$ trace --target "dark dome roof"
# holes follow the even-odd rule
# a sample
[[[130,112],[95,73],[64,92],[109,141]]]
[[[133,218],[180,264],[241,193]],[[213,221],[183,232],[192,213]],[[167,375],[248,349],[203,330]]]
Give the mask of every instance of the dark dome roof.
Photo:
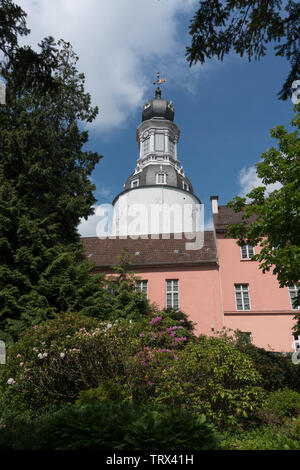
[[[174,109],[171,104],[166,100],[161,98],[161,90],[157,86],[154,99],[148,103],[144,105],[142,113],[142,121],[157,117],[157,118],[161,118],[166,119],[172,121],[174,120]]]
[[[189,192],[193,194],[193,188],[191,183],[186,176],[180,175],[175,169],[172,165],[163,165],[161,170],[160,165],[154,164],[150,164],[143,168],[141,172],[137,173],[133,173],[127,180],[124,186],[124,190],[131,189],[131,181],[138,179],[139,181],[139,187],[151,186],[156,185],[156,173],[167,173],[167,186],[172,186],[183,190],[183,182],[189,186]]]

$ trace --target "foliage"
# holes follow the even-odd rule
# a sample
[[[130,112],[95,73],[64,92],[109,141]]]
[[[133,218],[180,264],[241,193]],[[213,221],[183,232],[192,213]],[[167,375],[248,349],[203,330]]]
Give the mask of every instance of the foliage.
[[[101,309],[106,311],[109,319],[113,321],[117,319],[124,318],[135,320],[140,320],[152,314],[155,309],[150,304],[145,294],[136,289],[136,285],[137,277],[130,270],[131,262],[126,251],[120,258],[119,265],[113,266],[114,274],[113,276],[106,276],[105,280],[106,290],[106,294],[104,297],[104,303]]]
[[[1,374],[2,400],[17,408],[30,409],[36,409],[57,404],[72,402],[77,398],[79,391],[92,387],[96,387],[100,381],[124,373],[125,331],[130,331],[130,324],[123,322],[123,327],[118,325],[113,328],[111,323],[98,321],[79,314],[74,314],[67,312],[43,323],[27,329],[20,337],[19,341],[9,347],[7,357],[7,365]]]
[[[282,187],[266,195],[266,187],[262,186],[254,189],[247,195],[251,201],[246,203],[246,198],[235,197],[227,206],[232,207],[236,213],[241,211],[243,221],[238,224],[229,225],[226,236],[238,239],[238,245],[248,244],[259,247],[259,252],[252,258],[259,261],[263,273],[273,269],[272,273],[277,275],[280,287],[287,286],[298,282],[300,278],[300,233],[298,228],[300,223],[300,167],[299,163],[300,147],[300,140],[298,130],[289,134],[282,125],[271,130],[271,136],[279,140],[278,150],[273,147],[262,155],[262,162],[257,164],[257,173],[264,185],[275,183],[280,183]],[[296,108],[296,115],[291,124],[300,130],[300,104]],[[256,216],[254,221],[248,221],[251,216]]]
[[[89,176],[101,157],[97,154],[83,149],[88,140],[88,132],[81,128],[94,119],[99,109],[91,107],[91,98],[84,90],[84,75],[79,73],[76,68],[77,57],[70,44],[60,41],[56,44],[43,41],[40,47],[44,62],[51,68],[51,76],[57,87],[45,91],[43,86],[33,81],[26,82],[26,71],[10,60],[2,69],[2,75],[6,81],[7,89],[6,105],[0,107],[0,257],[0,329],[1,339],[15,339],[17,332],[60,311],[70,309],[92,314],[101,301],[100,287],[92,271],[92,266],[84,256],[77,229],[80,219],[92,215],[95,200]],[[20,83],[20,74],[23,69],[24,81]]]
[[[263,410],[273,414],[280,418],[287,417],[297,417],[300,413],[300,393],[291,390],[287,388],[275,391],[270,393],[264,401],[262,406]]]
[[[52,70],[56,64],[55,49],[52,37],[45,38],[42,42],[43,46],[41,52],[37,52],[27,45],[20,46],[18,43],[19,37],[23,37],[31,33],[26,24],[26,18],[27,14],[17,5],[10,0],[0,0],[0,49],[1,53],[0,62],[0,76],[6,68],[14,69],[14,73],[15,79],[19,86],[22,87],[29,84],[33,85],[37,85],[46,92],[50,90],[55,90],[56,86],[52,76]]]
[[[232,49],[242,57],[246,55],[249,60],[257,60],[266,55],[268,43],[282,42],[275,46],[276,56],[286,57],[291,65],[291,70],[279,94],[280,99],[288,99],[293,81],[300,77],[300,63],[299,42],[300,28],[299,24],[300,12],[300,6],[297,2],[290,0],[286,3],[282,0],[245,0],[241,1],[235,0],[202,0],[198,9],[191,22],[189,31],[192,38],[191,46],[187,48],[187,58],[191,66],[198,61],[202,63],[215,56],[221,61]]]
[[[261,386],[267,391],[272,391],[287,387],[300,392],[300,371],[298,367],[292,363],[290,356],[286,356],[269,351],[258,347],[253,344],[243,340],[243,333],[238,330],[234,330],[223,328],[222,332],[218,332],[219,336],[223,338],[230,343],[235,345],[241,352],[249,357],[262,378]]]
[[[225,450],[300,450],[300,446],[299,435],[292,435],[286,432],[284,427],[278,427],[262,426],[264,427],[253,428],[248,431],[236,433],[232,433],[226,432],[223,437],[221,444],[221,448]]]
[[[1,400],[3,408],[9,406],[24,409],[35,409],[72,402],[76,400],[80,391],[99,387],[103,390],[122,384],[126,399],[130,396],[147,397],[151,390],[155,377],[158,381],[162,371],[171,362],[176,359],[176,352],[193,335],[184,328],[184,319],[176,322],[165,314],[148,318],[135,322],[121,318],[113,323],[90,318],[82,314],[67,312],[57,315],[52,319],[29,328],[21,334],[18,341],[7,348],[7,367],[0,372],[0,387],[2,391]],[[114,398],[117,392],[108,393],[108,398]],[[153,363],[151,355],[157,359]]]
[[[28,435],[28,426],[32,439],[29,443],[27,438],[15,441],[14,437],[15,431],[8,422],[7,428],[0,429],[0,448],[7,450],[26,450],[33,449],[62,450],[164,450],[205,450],[218,448],[218,440],[212,427],[206,423],[204,416],[196,416],[184,410],[171,409],[163,407],[152,407],[136,404],[128,401],[121,404],[106,402],[89,405],[79,408],[69,406],[47,417],[36,422],[34,426],[27,422],[23,427],[23,436]]]
[[[154,402],[159,403],[167,403],[173,406],[182,406],[191,410],[196,410],[205,414],[217,424],[235,425],[250,417],[258,407],[264,394],[260,386],[261,378],[250,359],[233,345],[220,338],[207,338],[203,336],[199,338],[199,342],[190,342],[178,355],[178,359],[165,371],[156,387]]]

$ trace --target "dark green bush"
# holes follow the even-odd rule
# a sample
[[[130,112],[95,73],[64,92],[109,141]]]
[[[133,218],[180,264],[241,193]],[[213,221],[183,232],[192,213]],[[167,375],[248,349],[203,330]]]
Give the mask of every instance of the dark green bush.
[[[249,357],[254,364],[256,369],[260,374],[262,378],[262,387],[267,391],[273,391],[286,387],[300,392],[300,367],[292,363],[290,355],[287,356],[260,348],[250,343],[246,339],[243,333],[238,330],[234,331],[229,329],[224,329],[220,334],[225,340],[232,344],[235,344],[238,349]]]
[[[154,402],[168,404],[172,406],[182,406],[193,411],[198,411],[205,414],[217,424],[235,425],[248,419],[254,414],[264,396],[263,390],[260,386],[261,378],[250,359],[236,348],[234,344],[228,343],[225,339],[217,338],[207,338],[203,336],[196,343],[192,342],[188,343],[184,349],[178,353],[178,359],[167,369],[163,370],[161,378],[155,389]]]
[[[68,406],[61,410],[34,423],[24,422],[19,423],[17,429],[19,439],[14,439],[15,421],[13,430],[9,423],[7,428],[0,429],[0,449],[5,450],[19,449],[64,450],[97,450],[101,449],[110,450],[202,450],[218,448],[218,439],[211,425],[207,424],[203,415],[194,415],[182,409],[171,409],[163,407],[152,408],[127,401],[121,404],[106,402],[89,405],[79,408]],[[20,440],[21,434],[22,430],[24,437]]]
[[[300,450],[300,443],[299,439],[292,437],[285,432],[285,428],[282,429],[278,427],[264,426],[249,430],[249,432],[229,433],[224,434],[221,444],[222,449],[227,450]]]
[[[280,418],[287,417],[297,417],[300,413],[300,394],[292,390],[286,388],[284,389],[275,391],[270,393],[263,403],[262,409],[267,412]]]

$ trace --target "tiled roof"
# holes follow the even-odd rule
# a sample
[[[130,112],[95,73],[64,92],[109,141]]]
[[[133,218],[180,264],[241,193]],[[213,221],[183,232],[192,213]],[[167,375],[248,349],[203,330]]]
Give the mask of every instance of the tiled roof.
[[[139,238],[135,240],[131,238],[116,237],[115,239],[109,238],[102,239],[95,237],[81,238],[86,256],[96,265],[96,269],[105,269],[109,268],[113,265],[119,264],[120,258],[125,251],[129,254],[132,263],[132,267],[159,266],[210,264],[216,263],[216,252],[214,232],[210,231],[204,231],[204,243],[201,249],[195,250],[186,250],[186,243],[192,243],[193,239],[185,238],[183,233],[181,239],[176,239],[172,233],[170,239],[164,239],[161,234],[158,239],[152,239],[150,235],[148,239]]]
[[[245,211],[237,212],[239,213],[234,212],[233,208],[232,208],[225,206],[219,206],[218,209],[218,214],[214,214],[213,217],[214,225],[217,232],[222,232],[226,231],[226,227],[230,224],[233,224],[242,222],[242,216],[244,212]],[[255,214],[248,219],[246,220],[250,223],[253,222],[256,218]]]

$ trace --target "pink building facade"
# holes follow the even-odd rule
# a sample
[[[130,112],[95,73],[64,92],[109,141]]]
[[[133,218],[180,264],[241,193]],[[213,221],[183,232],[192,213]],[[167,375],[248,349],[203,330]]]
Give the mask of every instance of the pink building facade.
[[[149,300],[162,309],[169,306],[183,310],[196,325],[196,334],[215,335],[224,327],[233,330],[239,330],[248,334],[251,340],[256,346],[277,352],[294,352],[292,329],[298,310],[292,308],[291,295],[288,288],[280,288],[276,277],[271,272],[263,274],[256,261],[251,261],[252,249],[247,247],[242,250],[233,239],[225,239],[226,225],[238,221],[239,216],[225,206],[218,206],[216,197],[212,200],[214,231],[205,231],[204,244],[200,250],[186,250],[185,239],[176,239],[172,233],[169,240],[161,236],[157,239],[134,239],[122,237],[113,239],[83,238],[82,240],[87,254],[96,267],[96,271],[111,273],[111,266],[117,263],[125,248],[131,257],[132,269],[139,280],[138,287],[146,292]]]
[[[212,197],[213,216],[216,239],[219,270],[221,282],[220,293],[222,299],[223,325],[228,328],[249,333],[252,341],[256,346],[269,350],[273,350],[277,352],[294,352],[292,328],[295,324],[295,316],[299,311],[292,308],[292,300],[289,288],[280,288],[276,276],[271,272],[264,273],[259,268],[259,262],[251,260],[251,255],[259,252],[259,248],[246,247],[242,249],[237,245],[236,240],[225,238],[226,224],[239,222],[239,215],[234,213],[231,209],[224,206],[218,207],[217,197]],[[246,306],[243,302],[243,297],[246,297]]]

